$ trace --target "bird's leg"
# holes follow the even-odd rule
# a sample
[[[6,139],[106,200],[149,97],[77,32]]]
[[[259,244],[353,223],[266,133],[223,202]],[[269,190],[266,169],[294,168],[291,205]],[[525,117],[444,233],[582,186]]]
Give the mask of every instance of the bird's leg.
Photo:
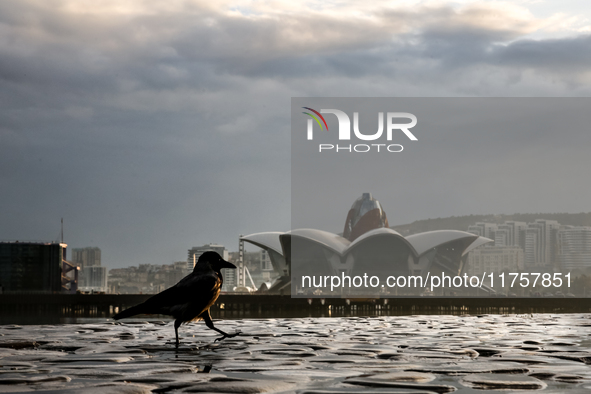
[[[218,332],[222,334],[224,336],[215,339],[214,342],[220,341],[226,338],[231,338],[236,336],[240,334],[240,332],[236,332],[233,334],[228,334],[224,332],[223,331],[213,327],[209,327],[211,328]]]
[[[181,321],[177,319],[176,321],[175,319],[174,325],[176,341],[176,346],[178,349],[179,344],[178,329],[180,327],[181,323]]]
[[[221,330],[217,328],[215,328],[211,319],[209,312],[209,310],[203,312],[200,316],[204,321],[207,327],[218,332],[223,335],[223,337],[214,339],[217,343],[218,339],[220,341],[226,338],[231,338],[236,336],[240,334],[240,332],[237,332],[233,334],[228,334]]]

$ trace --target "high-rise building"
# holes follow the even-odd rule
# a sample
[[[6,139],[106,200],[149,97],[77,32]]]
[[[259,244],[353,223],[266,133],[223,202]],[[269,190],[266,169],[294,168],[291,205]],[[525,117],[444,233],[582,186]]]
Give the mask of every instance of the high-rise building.
[[[527,223],[523,222],[510,221],[506,221],[505,223],[498,225],[495,234],[495,241],[494,246],[519,246],[523,248],[525,247],[525,230],[527,227]]]
[[[78,266],[82,268],[87,267],[101,266],[101,252],[100,248],[96,247],[87,247],[83,248],[72,248],[72,262]]]
[[[473,234],[495,240],[495,233],[497,230],[497,224],[491,223],[479,222],[474,225],[468,227],[468,232]]]
[[[224,260],[228,260],[228,252],[223,245],[215,244],[210,243],[199,247],[194,247],[188,250],[188,255],[187,266],[192,272],[194,265],[198,259],[204,252],[209,251],[213,251],[218,253]]]
[[[0,285],[5,293],[15,292],[50,293],[60,292],[64,290],[62,286],[62,277],[65,284],[68,280],[63,272],[67,245],[63,243],[52,242],[48,243],[34,243],[18,242],[0,242]]]
[[[529,223],[526,232],[526,246],[525,251],[526,257],[526,264],[538,266],[549,266],[557,262],[557,254],[558,232],[560,225],[557,221],[541,219],[537,219],[534,223]],[[536,240],[533,240],[534,236]]]
[[[525,230],[525,246],[524,250],[525,256],[525,263],[527,267],[533,267],[541,264],[538,264],[541,251],[541,242],[540,229],[538,228],[530,227]]]
[[[108,288],[107,281],[107,268],[101,266],[101,249],[97,247],[86,247],[82,248],[72,248],[72,263],[80,267],[79,286],[80,291],[87,292],[107,292]]]
[[[504,226],[500,225],[496,231],[495,230],[494,246],[501,247],[511,246],[510,245],[511,241],[511,237],[510,230],[506,228],[501,228]]]
[[[519,246],[524,252],[524,256],[525,266],[529,268],[551,268],[551,266],[557,264],[558,258],[558,232],[560,225],[557,221],[541,219],[537,219],[534,223],[529,223],[514,221],[507,221],[502,224],[487,223],[481,222],[469,226],[468,232],[481,236],[493,239],[495,247],[502,247]],[[492,247],[493,245],[489,245],[486,247]]]
[[[506,230],[508,238],[508,244],[505,246],[520,246],[523,250],[525,247],[525,230],[527,227],[527,223],[523,222],[513,221],[507,221],[503,224],[498,226],[498,230]]]
[[[568,226],[558,231],[558,249],[559,263],[561,268],[569,270],[579,269],[581,270],[591,268],[591,227],[580,227]]]
[[[224,282],[223,283],[222,291],[233,291],[236,286],[238,285],[237,274],[237,269],[222,269],[222,274]]]
[[[84,292],[108,292],[107,267],[95,266],[86,266],[81,269],[81,279],[79,289]]]

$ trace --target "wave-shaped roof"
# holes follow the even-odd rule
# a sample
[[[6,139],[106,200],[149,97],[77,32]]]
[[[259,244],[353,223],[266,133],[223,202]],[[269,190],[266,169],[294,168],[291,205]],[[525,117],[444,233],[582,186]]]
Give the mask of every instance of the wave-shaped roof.
[[[313,229],[296,229],[286,233],[293,236],[297,236],[308,239],[320,244],[340,254],[343,254],[348,247],[350,246],[351,242],[345,238],[336,234],[321,230]]]
[[[435,230],[407,236],[406,239],[414,248],[417,252],[419,256],[431,249],[439,245],[446,243],[463,239],[471,239],[475,240],[479,237],[474,234],[462,231],[454,230]],[[482,243],[484,243],[491,241],[491,240]]]
[[[493,241],[493,240],[470,233],[456,230],[440,230],[425,232],[404,237],[399,233],[392,229],[388,228],[378,228],[367,232],[352,242],[339,235],[325,231],[316,229],[297,229],[287,232],[270,232],[256,233],[241,237],[241,239],[264,249],[269,249],[283,256],[284,254],[280,240],[280,236],[291,236],[300,237],[311,241],[321,245],[341,255],[347,253],[353,249],[358,245],[371,238],[378,236],[390,236],[400,240],[407,244],[409,248],[416,256],[420,256],[431,249],[440,245],[450,242],[462,240],[472,241],[469,245],[461,254],[464,255],[475,248],[482,245]]]
[[[401,234],[394,230],[389,228],[378,228],[369,231],[360,236],[351,243],[348,249],[352,249],[356,246],[372,237],[379,236],[390,236],[400,240],[406,244],[412,252],[414,254],[416,254],[416,251],[412,244],[408,242],[408,240],[404,238]]]
[[[279,236],[285,233],[282,232],[264,232],[260,233],[256,233],[244,236],[239,239],[241,239],[260,247],[264,249],[270,249],[282,255],[283,255],[283,252]]]

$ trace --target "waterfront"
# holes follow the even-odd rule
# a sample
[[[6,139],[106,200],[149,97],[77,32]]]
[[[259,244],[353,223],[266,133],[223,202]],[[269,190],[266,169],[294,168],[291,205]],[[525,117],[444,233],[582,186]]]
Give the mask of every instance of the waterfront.
[[[411,297],[348,299],[344,298],[292,298],[288,295],[230,294],[222,294],[211,308],[213,318],[229,319],[257,318],[332,317],[423,315],[445,315],[531,313],[591,313],[591,298],[571,298],[453,297]],[[109,318],[119,311],[145,301],[152,295],[73,294],[0,294],[0,324],[49,324],[74,323],[84,318]]]
[[[450,315],[224,320],[216,321],[216,326],[228,332],[242,331],[238,337],[215,343],[216,333],[206,328],[202,322],[181,326],[181,346],[176,350],[173,344],[174,331],[170,321],[133,319],[122,323],[95,319],[86,324],[18,325],[0,325],[0,392],[46,390],[50,392],[135,393],[160,392],[223,392],[348,393],[369,392],[392,393],[439,393],[455,391],[462,393],[502,390],[540,390],[545,393],[582,392],[591,389],[591,361],[590,314],[522,314],[518,315]]]

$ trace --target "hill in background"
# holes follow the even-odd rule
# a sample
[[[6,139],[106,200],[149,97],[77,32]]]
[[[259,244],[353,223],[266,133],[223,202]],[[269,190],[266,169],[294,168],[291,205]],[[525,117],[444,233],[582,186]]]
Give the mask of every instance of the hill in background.
[[[429,231],[450,229],[455,230],[467,231],[468,227],[478,222],[485,222],[501,224],[506,221],[519,221],[528,223],[533,222],[537,219],[555,220],[562,225],[585,226],[591,226],[591,212],[586,213],[578,213],[574,214],[568,213],[540,213],[522,214],[518,213],[509,215],[503,214],[495,215],[491,214],[487,215],[477,215],[455,216],[445,218],[441,218],[421,220],[408,224],[394,226],[390,227],[404,236]]]

